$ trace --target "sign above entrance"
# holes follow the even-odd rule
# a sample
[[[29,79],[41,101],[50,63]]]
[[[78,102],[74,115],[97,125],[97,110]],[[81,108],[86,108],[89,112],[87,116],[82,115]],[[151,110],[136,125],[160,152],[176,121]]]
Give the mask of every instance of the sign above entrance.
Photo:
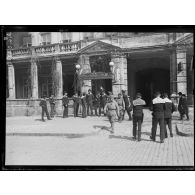
[[[85,80],[91,80],[106,79],[113,79],[113,74],[111,72],[107,73],[103,72],[96,72],[94,73],[90,73],[82,74],[80,75],[80,79]]]

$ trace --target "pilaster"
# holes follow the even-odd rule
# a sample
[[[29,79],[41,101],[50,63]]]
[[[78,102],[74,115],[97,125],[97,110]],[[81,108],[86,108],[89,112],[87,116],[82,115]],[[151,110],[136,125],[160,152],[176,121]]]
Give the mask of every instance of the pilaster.
[[[37,65],[35,60],[32,60],[31,63],[31,83],[32,97],[33,99],[37,99],[38,97],[38,74]]]
[[[15,72],[13,64],[11,62],[7,62],[8,70],[8,83],[9,95],[9,99],[14,99],[16,98],[15,93]]]

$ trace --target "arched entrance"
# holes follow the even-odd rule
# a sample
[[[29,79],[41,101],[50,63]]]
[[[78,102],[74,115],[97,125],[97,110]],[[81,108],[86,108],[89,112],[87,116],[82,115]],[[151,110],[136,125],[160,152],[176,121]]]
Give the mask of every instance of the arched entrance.
[[[169,70],[163,69],[153,68],[151,69],[147,69],[136,72],[136,91],[141,93],[143,98],[146,102],[147,106],[150,106],[151,102],[154,97],[153,96],[156,91],[160,91],[161,93],[165,93],[165,92],[169,94],[170,90],[170,74]]]

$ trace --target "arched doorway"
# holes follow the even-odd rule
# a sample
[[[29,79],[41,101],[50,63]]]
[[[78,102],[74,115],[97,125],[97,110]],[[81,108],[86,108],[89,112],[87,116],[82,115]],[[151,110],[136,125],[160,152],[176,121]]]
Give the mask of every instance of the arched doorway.
[[[151,69],[147,69],[136,72],[136,91],[141,93],[143,98],[146,102],[146,106],[150,106],[151,104],[152,99],[154,98],[153,96],[156,91],[160,91],[161,93],[165,93],[165,92],[169,94],[170,90],[170,74],[169,70],[157,68],[153,68]]]

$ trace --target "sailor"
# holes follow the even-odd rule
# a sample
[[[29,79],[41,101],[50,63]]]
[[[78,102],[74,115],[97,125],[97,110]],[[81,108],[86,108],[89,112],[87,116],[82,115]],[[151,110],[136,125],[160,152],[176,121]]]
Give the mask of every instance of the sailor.
[[[131,112],[132,108],[131,107],[131,103],[128,96],[127,95],[125,90],[122,90],[122,93],[125,104],[125,108],[123,118],[124,121],[125,112],[126,110],[129,117],[129,120],[132,120],[131,116]]]
[[[50,107],[51,109],[50,114],[51,118],[54,118],[55,106],[55,102],[54,95],[50,95],[52,96],[49,98]]]
[[[90,90],[89,88],[88,93],[86,97],[87,105],[87,114],[89,117],[89,110],[90,108],[91,115],[92,117],[93,113],[93,101],[94,97],[91,91],[91,88]]]
[[[64,92],[64,95],[62,99],[62,104],[64,108],[63,114],[63,118],[68,117],[68,106],[69,100],[67,94],[67,92]]]

